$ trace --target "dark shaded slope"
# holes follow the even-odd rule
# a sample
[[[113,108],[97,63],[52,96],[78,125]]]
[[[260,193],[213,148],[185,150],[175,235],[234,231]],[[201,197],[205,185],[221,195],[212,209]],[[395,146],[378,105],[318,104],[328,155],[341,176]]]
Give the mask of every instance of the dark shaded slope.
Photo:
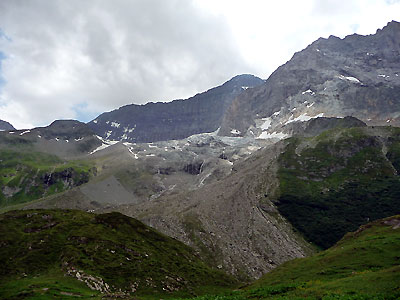
[[[6,121],[0,120],[0,130],[2,131],[15,130],[15,129],[10,123]]]
[[[400,154],[400,129],[387,127],[375,128],[367,127],[346,129],[332,129],[312,138],[305,138],[297,137],[289,139],[285,151],[279,158],[279,168],[278,175],[280,183],[280,193],[277,204],[279,211],[301,232],[311,241],[324,248],[331,246],[341,238],[346,232],[354,230],[368,221],[400,213],[400,181],[398,165]]]
[[[221,123],[223,114],[234,98],[240,94],[249,87],[257,86],[263,83],[264,81],[252,75],[239,75],[220,86],[216,87],[185,100],[177,100],[167,103],[149,103],[145,105],[127,105],[108,113],[104,113],[88,124],[98,135],[111,140],[124,140],[132,142],[151,142],[185,138],[194,134],[208,132],[212,132],[218,129]]]

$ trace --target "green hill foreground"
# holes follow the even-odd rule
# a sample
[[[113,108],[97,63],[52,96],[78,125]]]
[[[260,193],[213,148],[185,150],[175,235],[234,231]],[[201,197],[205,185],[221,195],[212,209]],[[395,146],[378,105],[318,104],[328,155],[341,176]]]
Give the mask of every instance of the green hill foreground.
[[[292,260],[278,267],[251,285],[241,290],[235,291],[225,295],[196,297],[197,300],[209,300],[213,299],[224,300],[269,299],[323,299],[327,300],[336,299],[360,299],[364,300],[371,299],[400,299],[400,215],[376,221],[362,226],[357,231],[347,234],[334,246],[311,257]]]
[[[0,215],[0,299],[70,299],[74,298],[87,299],[101,299],[105,297],[118,297],[127,298],[140,296],[153,298],[177,296],[193,296],[209,291],[217,292],[225,288],[233,288],[237,282],[233,278],[219,270],[211,268],[199,259],[191,248],[176,240],[159,233],[135,219],[116,213],[101,214],[97,215],[80,211],[66,210],[27,210],[25,211],[12,211]]]

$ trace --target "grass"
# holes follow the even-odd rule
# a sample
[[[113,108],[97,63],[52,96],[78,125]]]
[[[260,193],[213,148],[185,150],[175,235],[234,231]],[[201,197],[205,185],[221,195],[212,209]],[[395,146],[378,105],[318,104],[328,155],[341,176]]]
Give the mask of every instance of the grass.
[[[377,221],[361,227],[358,231],[348,234],[334,246],[311,257],[292,260],[278,267],[248,287],[228,293],[217,295],[211,295],[193,298],[199,300],[207,300],[216,299],[220,300],[269,299],[382,299],[399,299],[400,295],[400,228],[395,229],[396,224],[400,225],[400,216],[395,216],[382,220]]]
[[[361,225],[369,221],[396,214],[400,211],[400,179],[395,170],[400,159],[400,134],[387,127],[388,140],[387,145],[388,153],[385,157],[382,151],[382,145],[379,139],[363,128],[329,130],[314,138],[304,138],[296,137],[291,139],[285,151],[279,158],[280,167],[278,173],[280,184],[280,192],[277,203],[278,209],[308,240],[325,249],[333,245],[347,232],[355,230]],[[302,145],[313,145],[307,147]]]
[[[83,274],[89,283],[100,282],[104,293],[118,294],[121,290],[125,295],[134,292],[136,296],[157,297],[161,294],[168,296],[176,295],[181,296],[197,295],[209,291],[219,291],[233,287],[238,281],[219,270],[212,269],[200,260],[192,249],[180,242],[159,233],[136,220],[117,213],[95,215],[79,211],[47,210],[28,210],[26,211],[13,211],[0,215],[0,260],[2,264],[0,271],[0,295],[0,299],[8,299],[17,298],[19,293],[27,291],[41,294],[43,288],[50,288],[50,292],[59,293],[63,292],[86,295],[95,293],[74,279],[77,273]],[[108,288],[104,287],[107,282]]]
[[[84,161],[72,161],[66,162],[57,157],[58,156],[43,153],[8,150],[3,150],[0,150],[0,207],[5,207],[28,202],[63,191],[72,187],[80,185],[87,182],[91,176],[95,173],[95,169],[92,163]]]

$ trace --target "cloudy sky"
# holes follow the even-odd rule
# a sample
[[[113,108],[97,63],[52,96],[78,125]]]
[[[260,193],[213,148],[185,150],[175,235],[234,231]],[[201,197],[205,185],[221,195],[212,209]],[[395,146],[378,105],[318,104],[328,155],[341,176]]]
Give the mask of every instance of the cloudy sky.
[[[47,125],[55,119],[70,118],[89,121],[101,113],[129,103],[143,104],[149,101],[169,101],[188,97],[218,85],[238,74],[250,73],[266,79],[279,66],[291,58],[294,52],[299,51],[320,37],[327,37],[332,34],[341,37],[351,34],[372,34],[392,20],[400,21],[400,0],[245,0],[111,0],[0,0],[0,119],[8,121],[19,129]]]

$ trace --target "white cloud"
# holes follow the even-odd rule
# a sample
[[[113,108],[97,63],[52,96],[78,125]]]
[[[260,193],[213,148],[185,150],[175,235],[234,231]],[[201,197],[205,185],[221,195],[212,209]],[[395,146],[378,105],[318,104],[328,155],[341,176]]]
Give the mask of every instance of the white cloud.
[[[85,112],[93,115],[131,102],[142,103],[149,101],[167,101],[175,98],[188,97],[222,82],[239,73],[252,71],[244,63],[227,26],[224,21],[195,9],[191,2],[186,0],[158,1],[154,0],[82,1],[75,0],[69,1],[19,1],[5,0],[0,3],[0,28],[12,39],[0,38],[0,50],[8,57],[2,61],[2,74],[6,82],[0,94],[0,118],[9,120],[17,127],[27,127],[47,124],[57,118],[75,118],[77,107],[85,107]],[[14,111],[18,105],[19,111]]]
[[[167,101],[178,98],[184,98],[217,85],[240,73],[252,73],[265,78],[280,65],[290,59],[294,52],[299,51],[320,37],[327,37],[332,34],[341,37],[356,32],[360,34],[371,34],[400,15],[400,2],[392,0],[331,0],[275,1],[253,0],[244,1],[232,0],[104,0],[70,1],[52,0],[2,0],[0,4],[0,28],[7,36],[0,35],[0,50],[8,57],[2,61],[1,75],[7,81],[0,91],[0,118],[11,122],[15,127],[25,127],[45,125],[58,118],[76,118],[82,115],[91,116],[130,103],[144,103],[148,101]]]

